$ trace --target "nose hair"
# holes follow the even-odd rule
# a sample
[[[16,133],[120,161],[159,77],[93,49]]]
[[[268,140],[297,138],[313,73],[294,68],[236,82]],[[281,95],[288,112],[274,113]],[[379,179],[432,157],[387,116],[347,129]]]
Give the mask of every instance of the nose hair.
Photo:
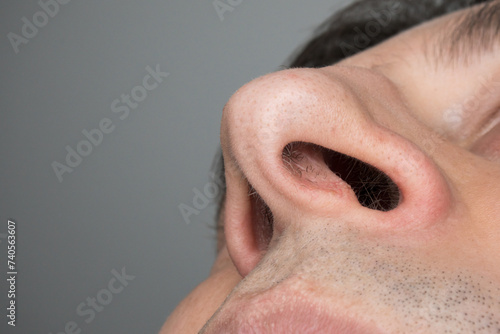
[[[374,103],[366,92],[387,84],[374,76],[354,82],[354,78],[363,78],[353,70],[329,71],[322,69],[294,69],[275,73],[256,79],[243,87],[233,95],[224,109],[221,130],[221,142],[225,161],[227,190],[224,220],[228,250],[239,272],[244,276],[253,269],[265,253],[271,238],[290,228],[305,230],[326,220],[384,233],[428,228],[439,221],[449,208],[449,190],[437,167],[417,146],[394,132],[377,124],[371,116],[375,109],[396,101],[379,101],[387,103]],[[366,185],[381,183],[385,184],[376,191],[365,191],[365,196],[377,201],[383,191],[390,204],[379,210],[364,206],[356,187],[363,189]]]

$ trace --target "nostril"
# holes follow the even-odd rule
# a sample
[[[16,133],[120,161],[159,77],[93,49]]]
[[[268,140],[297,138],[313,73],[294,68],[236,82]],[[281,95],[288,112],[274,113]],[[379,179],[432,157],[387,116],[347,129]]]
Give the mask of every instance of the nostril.
[[[282,158],[285,165],[291,172],[300,177],[309,171],[314,170],[316,176],[329,170],[338,176],[351,187],[361,205],[374,210],[385,211],[389,211],[395,209],[399,204],[401,195],[399,189],[389,176],[373,166],[369,165],[358,159],[311,143],[293,142],[285,146],[282,154]],[[322,165],[328,168],[317,168]]]
[[[368,208],[381,211],[389,211],[396,208],[400,201],[400,192],[396,184],[384,173],[376,168],[357,159],[328,149],[323,149],[323,156],[327,165],[331,171],[335,173],[347,183],[350,185],[361,205]]]

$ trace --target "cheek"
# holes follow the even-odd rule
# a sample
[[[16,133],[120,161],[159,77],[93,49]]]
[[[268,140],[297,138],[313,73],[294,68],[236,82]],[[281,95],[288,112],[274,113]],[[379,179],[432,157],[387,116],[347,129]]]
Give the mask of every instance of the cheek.
[[[178,333],[197,333],[214,313],[222,303],[233,288],[241,281],[241,277],[232,264],[222,265],[222,268],[214,270],[207,279],[196,287],[177,307],[167,320],[159,334]],[[170,289],[176,287],[166,287]]]

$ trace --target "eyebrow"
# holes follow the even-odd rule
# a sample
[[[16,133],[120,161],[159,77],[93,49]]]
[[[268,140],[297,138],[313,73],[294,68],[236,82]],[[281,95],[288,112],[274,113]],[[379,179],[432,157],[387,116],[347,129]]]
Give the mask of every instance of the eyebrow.
[[[470,10],[465,11],[457,20],[450,22],[451,28],[438,35],[438,42],[436,45],[437,58],[440,63],[451,64],[461,63],[469,64],[474,58],[483,56],[485,53],[492,52],[500,42],[500,1],[496,0],[474,7],[470,7]]]

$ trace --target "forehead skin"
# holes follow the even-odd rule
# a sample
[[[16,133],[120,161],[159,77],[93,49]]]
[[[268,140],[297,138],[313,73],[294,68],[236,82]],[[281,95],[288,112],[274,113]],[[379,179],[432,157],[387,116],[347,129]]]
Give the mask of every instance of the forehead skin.
[[[349,115],[343,111],[342,117],[370,121],[402,138],[430,159],[446,183],[451,204],[439,223],[426,227],[426,220],[412,229],[401,229],[388,232],[387,228],[366,227],[354,217],[331,218],[326,215],[276,215],[277,225],[282,227],[279,237],[274,237],[264,257],[243,281],[229,256],[225,242],[221,242],[217,259],[209,277],[183,301],[166,322],[161,333],[196,333],[215,312],[212,320],[204,329],[210,334],[211,327],[230,318],[235,307],[250,303],[261,303],[272,309],[279,299],[288,303],[305,300],[333,314],[361,321],[386,333],[500,333],[500,207],[497,202],[500,197],[500,161],[495,152],[478,148],[481,135],[500,107],[500,53],[497,44],[485,53],[448,63],[439,50],[442,33],[453,26],[469,9],[440,18],[405,32],[373,48],[349,58],[334,66],[302,72],[279,72],[262,78],[239,91],[229,104],[232,113],[245,113],[244,98],[249,90],[260,92],[259,99],[270,99],[272,87],[289,85],[291,90],[316,91],[319,99],[328,99],[330,87],[339,87],[359,97],[366,107],[362,113]],[[330,116],[319,114],[302,125],[305,129],[327,122]],[[257,171],[246,169],[245,174],[249,181],[258,184]],[[273,291],[273,300],[264,300],[265,291]],[[255,187],[265,197],[265,186]],[[269,91],[260,90],[265,85]]]

